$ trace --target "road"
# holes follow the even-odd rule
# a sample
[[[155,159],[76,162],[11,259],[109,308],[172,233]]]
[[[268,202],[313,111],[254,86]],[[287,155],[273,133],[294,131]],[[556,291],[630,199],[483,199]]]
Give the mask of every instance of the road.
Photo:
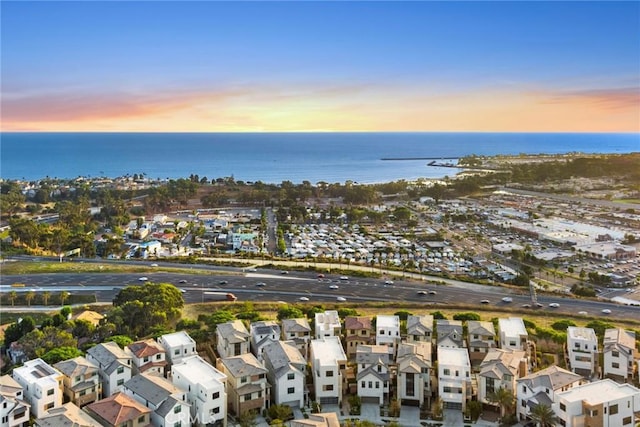
[[[99,302],[111,302],[118,291],[123,287],[143,283],[138,279],[145,277],[152,282],[171,283],[184,290],[184,298],[187,303],[201,302],[205,300],[204,290],[224,291],[235,294],[239,301],[278,301],[293,302],[304,296],[310,300],[305,303],[336,302],[337,297],[346,298],[346,304],[370,301],[395,301],[422,302],[429,307],[469,304],[471,309],[512,308],[524,311],[534,310],[520,306],[531,303],[528,293],[519,293],[505,288],[448,280],[446,285],[424,280],[403,280],[395,277],[393,286],[385,284],[384,279],[354,278],[343,280],[337,275],[328,274],[323,278],[317,278],[314,272],[291,272],[284,274],[278,271],[263,269],[222,268],[208,267],[212,274],[193,274],[162,271],[162,264],[156,271],[149,273],[137,273],[56,274],[4,275],[0,278],[0,292],[50,291],[54,293],[64,290],[73,293],[94,294]],[[640,320],[640,308],[615,304],[605,300],[595,301],[544,295],[538,295],[538,301],[544,306],[537,311],[556,312],[576,315],[580,312],[586,312],[585,317],[608,317]],[[514,298],[510,304],[501,301],[506,295]],[[12,283],[25,283],[25,287],[13,288]],[[435,291],[435,294],[420,295],[418,291]],[[601,314],[603,309],[613,310],[610,315]],[[549,308],[550,302],[559,304],[559,308]],[[481,300],[488,300],[489,304],[481,304]],[[260,282],[265,283],[263,287],[255,286]]]

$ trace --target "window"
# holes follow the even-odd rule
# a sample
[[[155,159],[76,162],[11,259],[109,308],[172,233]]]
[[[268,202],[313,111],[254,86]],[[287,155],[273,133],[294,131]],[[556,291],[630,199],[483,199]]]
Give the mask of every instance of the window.
[[[365,381],[361,381],[361,388],[366,388],[366,383]]]
[[[217,408],[213,408],[212,411],[213,414],[217,414],[220,413],[220,407],[215,407]]]
[[[175,423],[174,422],[174,427],[181,427],[181,425],[182,425],[180,421],[179,421]]]
[[[459,372],[457,369],[455,372],[455,376],[458,377],[459,376]]]
[[[378,389],[379,389],[380,384],[379,381],[376,381],[375,384],[375,388]]]
[[[160,355],[162,354],[157,354],[155,358],[157,359],[155,360],[160,360],[162,356]]]
[[[451,393],[452,389],[452,388],[448,386],[444,386],[443,388],[443,392],[447,393]]]
[[[613,350],[612,353],[612,357],[617,357],[619,356],[619,352],[615,350]]]
[[[138,423],[143,423],[147,420],[144,419],[146,418],[144,415],[138,418]]]
[[[564,412],[566,411],[566,405],[564,403],[560,403],[560,410]]]
[[[252,394],[250,393],[244,395],[244,401],[250,401],[252,398]]]
[[[449,376],[450,374],[450,369],[445,368],[443,374]]]
[[[612,367],[616,369],[620,367],[619,363],[615,362],[613,362],[612,365]]]
[[[241,383],[246,383],[248,380],[246,376],[242,376],[244,377],[241,377]]]
[[[510,341],[509,344],[511,346],[516,346],[516,341]]]
[[[627,425],[632,423],[632,417],[630,416],[623,418],[623,425]]]
[[[178,355],[180,354],[180,350],[178,349],[177,348],[174,352],[174,355]]]
[[[212,395],[212,399],[218,399],[220,397],[220,393],[218,392],[214,392]]]
[[[327,372],[326,370],[326,377],[332,377],[334,376],[334,372],[332,370],[328,370]]]
[[[53,402],[49,402],[51,403],[46,404],[44,408],[46,410],[52,409],[53,408],[55,403]]]
[[[367,331],[365,330],[361,330],[361,335],[363,335],[363,336],[367,334]]]
[[[287,375],[287,379],[289,380],[293,380],[295,378],[295,374],[293,373],[288,373]]]
[[[120,386],[124,384],[124,379],[118,379],[117,384],[117,386]]]
[[[49,389],[47,392],[47,396],[50,396],[54,394],[54,389]]]
[[[618,413],[618,406],[616,403],[615,405],[611,405],[609,408],[610,412],[610,415],[614,415]]]
[[[295,392],[295,387],[290,387],[287,389],[287,393],[290,394],[294,394]]]
[[[368,384],[368,388],[372,389],[373,387],[372,381],[369,381]]]
[[[330,385],[323,385],[323,391],[333,391],[333,385],[329,384]]]
[[[598,410],[592,410],[590,415],[593,417],[597,416],[598,414]]]
[[[474,339],[478,339],[478,335],[476,334],[474,334],[473,337]]]
[[[75,378],[75,382],[77,382],[81,381],[81,376],[76,376]]]
[[[149,361],[149,357],[144,357],[143,359],[143,363],[144,361],[145,363]]]
[[[125,367],[122,366],[118,367],[117,372],[117,374],[121,374],[124,373],[124,368]]]
[[[83,390],[79,392],[79,396],[81,397],[86,395],[86,390]]]
[[[182,408],[179,404],[178,406],[174,407],[174,411],[172,411],[176,414],[181,412]]]

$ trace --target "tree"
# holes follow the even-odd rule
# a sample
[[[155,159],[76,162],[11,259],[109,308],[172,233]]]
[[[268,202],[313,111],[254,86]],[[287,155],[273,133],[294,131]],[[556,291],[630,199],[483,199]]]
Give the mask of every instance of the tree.
[[[304,316],[302,311],[296,307],[290,306],[283,306],[278,311],[277,318],[280,322],[284,319],[290,319],[301,318]]]
[[[551,323],[551,328],[557,331],[564,332],[566,332],[568,327],[573,326],[577,326],[576,323],[570,320],[566,319],[562,319],[557,321],[552,324]]]
[[[50,350],[41,356],[44,361],[49,364],[54,364],[61,361],[72,359],[79,356],[83,355],[82,351],[74,347],[61,347]]]
[[[8,298],[12,306],[14,306],[15,302],[15,301],[17,298],[17,292],[15,291],[10,291],[8,294]]]
[[[278,420],[287,421],[293,418],[293,412],[291,407],[286,405],[271,405],[268,410],[268,414],[269,418],[273,420],[278,419]]]
[[[49,291],[44,291],[42,294],[43,305],[48,305],[51,294],[51,292]]]
[[[66,300],[70,297],[70,293],[67,291],[61,291],[59,295],[60,300],[60,304],[64,306]]]
[[[105,340],[107,342],[114,342],[118,344],[120,348],[124,349],[129,344],[133,343],[133,340],[129,337],[125,335],[115,335],[110,337]]]
[[[68,332],[55,327],[48,326],[42,329],[43,330],[36,329],[23,336],[19,341],[19,342],[23,347],[25,354],[30,358],[41,357],[50,350],[61,347],[73,347],[77,348],[77,340]]]
[[[255,411],[251,410],[247,411],[245,411],[241,413],[238,417],[238,423],[240,427],[256,427],[257,423],[256,419],[257,415]]]
[[[539,404],[530,410],[530,414],[529,414],[532,421],[534,421],[540,427],[553,427],[560,422],[560,420],[550,406]]]
[[[35,292],[36,291],[30,290],[25,295],[25,300],[28,306],[30,306],[32,301],[34,300],[36,295]]]
[[[487,399],[490,403],[497,404],[500,408],[501,418],[504,418],[508,411],[510,413],[514,407],[515,397],[512,391],[505,388],[501,387],[496,390],[492,392],[487,395]]]
[[[35,329],[35,321],[31,316],[26,316],[19,321],[9,325],[5,331],[4,337],[4,341],[5,347],[8,347],[11,343],[19,340],[25,335]]]

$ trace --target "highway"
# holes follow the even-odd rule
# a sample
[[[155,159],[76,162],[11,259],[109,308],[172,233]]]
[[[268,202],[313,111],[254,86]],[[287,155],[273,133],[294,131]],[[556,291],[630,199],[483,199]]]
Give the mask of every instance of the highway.
[[[144,282],[140,280],[144,276],[151,282],[172,283],[183,290],[185,301],[191,303],[206,301],[204,291],[222,291],[235,294],[239,301],[280,301],[310,304],[321,302],[336,302],[338,297],[345,298],[347,306],[357,302],[376,301],[394,301],[423,302],[426,306],[469,305],[471,309],[485,309],[508,308],[517,309],[522,312],[533,311],[555,312],[576,315],[585,311],[584,317],[620,318],[640,320],[640,307],[619,305],[605,300],[586,300],[539,294],[538,301],[544,306],[539,308],[522,308],[523,304],[532,304],[527,292],[518,293],[506,288],[447,280],[447,284],[437,284],[431,281],[405,280],[394,279],[395,284],[385,284],[385,279],[359,278],[352,277],[345,280],[336,275],[327,274],[324,278],[318,278],[316,273],[291,271],[284,275],[278,270],[223,267],[207,267],[212,274],[194,274],[166,272],[159,264],[157,271],[141,273],[97,273],[5,275],[0,276],[0,292],[49,291],[53,293],[65,290],[71,293],[94,294],[99,302],[109,303],[120,289],[128,285],[138,285]],[[501,301],[504,296],[509,296],[514,300],[508,303]],[[24,283],[26,287],[12,287],[12,283]],[[611,314],[602,314],[603,309],[612,310]],[[552,303],[560,304],[556,309],[548,306]],[[301,302],[300,297],[307,297],[308,301]],[[485,305],[481,300],[489,300]],[[418,293],[425,290],[426,295]]]

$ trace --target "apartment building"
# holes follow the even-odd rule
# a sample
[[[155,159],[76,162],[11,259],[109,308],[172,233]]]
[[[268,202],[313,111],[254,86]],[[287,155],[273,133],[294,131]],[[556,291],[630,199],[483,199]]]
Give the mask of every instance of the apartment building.
[[[636,415],[640,410],[640,389],[628,384],[619,384],[610,379],[605,379],[598,381],[581,385],[566,391],[557,393],[552,408],[560,420],[559,424],[565,427],[575,427],[592,426],[613,427],[632,426],[636,425]]]
[[[271,398],[275,404],[281,404],[293,407],[303,407],[306,400],[306,360],[299,350],[294,341],[279,341],[272,343],[265,347],[264,352],[264,357],[265,367],[268,371],[268,381],[271,386]]]
[[[381,405],[389,398],[389,385],[390,381],[389,366],[390,361],[389,348],[387,345],[362,345],[357,347],[356,356],[357,374],[356,378],[357,382],[357,393],[363,402]]]
[[[308,358],[309,350],[309,344],[312,337],[311,334],[311,328],[307,319],[305,318],[298,318],[294,319],[286,319],[282,320],[282,339],[285,341],[293,341],[301,354],[305,359]]]
[[[334,336],[321,339],[312,340],[310,348],[315,394],[316,400],[321,404],[339,404],[342,400],[343,375],[346,368],[347,358],[339,338]]]
[[[411,343],[401,343],[398,347],[398,352],[396,360],[397,370],[397,388],[398,398],[402,405],[420,406],[429,401],[432,392],[430,379],[432,366],[431,362],[432,346],[431,342],[413,342]]]
[[[410,343],[421,342],[426,342],[431,343],[433,335],[433,330],[434,320],[432,315],[409,315],[407,319],[407,329],[406,342]]]
[[[39,358],[26,361],[21,367],[14,368],[12,375],[14,380],[22,387],[24,395],[24,399],[30,406],[31,415],[37,418],[44,416],[47,410],[61,406],[63,402],[63,374]]]
[[[490,402],[489,396],[500,388],[511,391],[516,396],[516,381],[521,378],[526,377],[529,373],[529,363],[525,350],[502,349],[492,348],[486,355],[479,367],[480,371],[477,377],[478,381],[478,401],[486,405],[497,406],[494,402]]]
[[[315,338],[320,339],[328,337],[340,336],[341,330],[341,322],[337,310],[328,310],[320,313],[315,313]]]
[[[401,339],[400,332],[400,320],[398,315],[376,315],[376,345],[383,345],[387,347],[389,355],[394,359],[398,345]]]
[[[186,402],[186,392],[176,386],[170,381],[164,378],[149,372],[136,375],[124,384],[124,393],[148,408],[152,410],[150,417],[152,424],[156,427],[169,427],[182,426],[187,427],[191,425],[190,420],[190,406]]]
[[[114,342],[105,342],[97,345],[89,349],[86,354],[86,359],[98,366],[100,378],[102,381],[102,386],[103,396],[109,396],[122,391],[124,383],[130,379],[132,375],[131,363],[132,359],[130,355],[126,353]]]
[[[99,421],[102,426],[107,427],[155,427],[151,422],[151,410],[140,403],[131,397],[121,392],[117,392],[111,396],[88,405],[85,407],[85,411],[93,418]]]
[[[225,388],[227,378],[223,373],[209,364],[199,356],[195,355],[183,358],[179,363],[171,365],[171,377],[174,385],[187,392],[187,402],[190,406],[190,413],[195,425],[200,426],[227,427],[227,396]]]
[[[30,415],[30,405],[24,399],[24,394],[23,387],[9,375],[4,375],[0,377],[0,427],[18,427],[29,421]]]
[[[267,370],[262,363],[251,353],[217,360],[217,369],[227,377],[226,387],[228,407],[234,414],[239,415],[247,411],[254,410],[259,413],[269,406],[270,396],[270,386],[267,380]]]
[[[130,355],[132,359],[132,375],[137,375],[143,373],[149,373],[161,376],[165,375],[168,364],[164,347],[151,338],[146,340],[138,341],[128,345],[124,349],[126,353]]]
[[[235,320],[226,323],[218,324],[216,328],[217,345],[216,347],[219,357],[223,358],[236,356],[250,352],[250,334],[241,320]]]
[[[347,356],[350,358],[354,356],[359,345],[371,345],[375,343],[375,338],[373,334],[372,321],[371,317],[359,316],[347,316],[344,321],[346,352]]]
[[[595,374],[598,361],[598,339],[593,328],[575,327],[571,326],[567,328],[567,349],[570,367],[572,372],[585,376],[587,378],[591,378]]]
[[[169,364],[176,364],[181,363],[183,359],[188,358],[197,354],[196,343],[185,331],[179,331],[177,332],[163,335],[158,338],[158,342],[164,349],[166,354],[166,358]]]
[[[279,341],[281,334],[281,329],[279,324],[274,321],[260,321],[251,323],[250,328],[250,343],[251,351],[259,361],[263,361],[263,351],[264,347],[272,342]]]
[[[63,389],[64,400],[72,402],[80,408],[88,404],[96,401],[102,399],[102,383],[100,379],[99,370],[98,366],[84,357],[81,356],[57,363],[53,366],[63,374]]]
[[[458,409],[464,411],[466,406],[467,399],[471,398],[472,393],[470,372],[471,368],[468,351],[464,348],[438,347],[438,395],[442,400],[444,409]]]
[[[604,359],[603,366],[603,376],[619,381],[627,382],[634,377],[636,365],[634,362],[637,358],[635,332],[622,329],[622,328],[605,329],[603,348]]]
[[[482,362],[489,351],[494,348],[497,347],[495,329],[493,323],[488,321],[467,321],[467,336],[470,359],[472,366],[477,366]]]

